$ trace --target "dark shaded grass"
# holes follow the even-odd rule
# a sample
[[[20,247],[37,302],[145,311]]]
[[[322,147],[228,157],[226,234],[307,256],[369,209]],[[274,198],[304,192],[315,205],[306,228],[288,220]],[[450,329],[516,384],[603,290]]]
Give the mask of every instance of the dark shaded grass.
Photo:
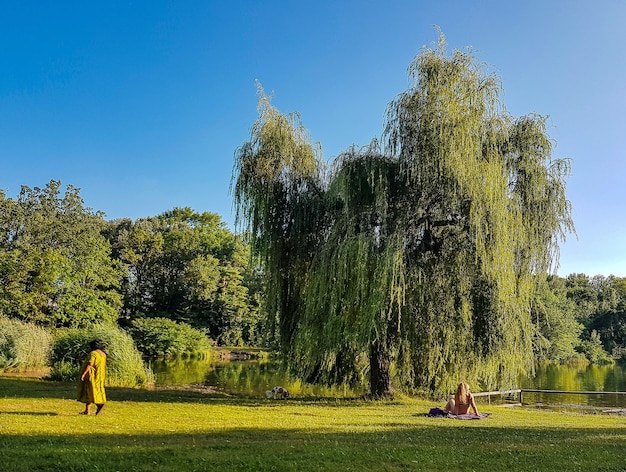
[[[306,471],[329,470],[361,471],[366,470],[435,470],[584,471],[620,471],[626,468],[624,429],[596,431],[585,429],[547,429],[540,431],[515,428],[480,428],[460,429],[435,425],[421,428],[399,428],[381,433],[315,433],[299,430],[230,430],[220,433],[207,431],[193,434],[155,434],[125,435],[94,433],[88,437],[24,435],[0,437],[0,471],[58,471],[112,470],[137,471],[198,470],[263,470]]]
[[[183,387],[128,388],[116,387],[106,387],[107,399],[111,401],[155,402],[177,403],[220,403],[238,405],[255,405],[259,404],[259,398],[243,394],[235,394],[223,392],[201,386]],[[27,377],[17,377],[10,374],[0,374],[0,397],[25,398],[76,399],[77,383],[59,382]],[[321,397],[298,397],[298,401],[312,404],[321,403],[330,405],[335,404],[342,407],[358,406],[363,403],[354,397],[354,399]],[[275,404],[280,406],[280,401]]]

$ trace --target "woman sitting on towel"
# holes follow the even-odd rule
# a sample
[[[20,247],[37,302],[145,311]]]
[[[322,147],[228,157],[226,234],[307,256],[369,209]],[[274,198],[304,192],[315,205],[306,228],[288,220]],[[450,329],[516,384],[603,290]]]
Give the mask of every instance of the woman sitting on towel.
[[[468,413],[471,406],[476,416],[479,416],[478,410],[468,384],[461,381],[458,386],[456,393],[448,402],[445,408],[445,411],[454,415],[463,415]]]

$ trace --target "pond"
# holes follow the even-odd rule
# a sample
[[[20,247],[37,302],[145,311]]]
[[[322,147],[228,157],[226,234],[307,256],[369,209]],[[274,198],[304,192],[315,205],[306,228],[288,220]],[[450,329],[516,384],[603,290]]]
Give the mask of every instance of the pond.
[[[156,382],[158,386],[177,385],[202,385],[213,386],[226,393],[263,396],[267,390],[279,385],[288,389],[291,395],[299,397],[313,396],[318,397],[351,398],[365,393],[367,386],[361,392],[339,387],[331,388],[307,384],[298,380],[290,379],[286,372],[275,362],[265,361],[241,361],[217,362],[209,360],[173,358],[175,359],[153,360],[150,365],[156,375]],[[549,364],[538,366],[534,377],[521,379],[518,388],[577,391],[613,392],[626,391],[626,366],[617,364],[613,365],[558,365]],[[524,403],[553,403],[583,405],[598,407],[615,407],[626,408],[626,395],[593,395],[524,393]]]

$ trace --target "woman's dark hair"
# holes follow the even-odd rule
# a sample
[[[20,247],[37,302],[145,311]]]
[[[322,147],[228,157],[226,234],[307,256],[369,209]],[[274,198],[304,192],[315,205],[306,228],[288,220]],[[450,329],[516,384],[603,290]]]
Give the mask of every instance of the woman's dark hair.
[[[98,350],[96,349],[104,350],[105,345],[104,344],[101,340],[92,340],[89,345],[91,350]]]

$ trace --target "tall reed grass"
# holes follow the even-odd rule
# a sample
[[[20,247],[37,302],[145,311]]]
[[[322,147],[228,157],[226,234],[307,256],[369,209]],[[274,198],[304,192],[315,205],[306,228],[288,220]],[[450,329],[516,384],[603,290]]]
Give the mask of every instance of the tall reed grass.
[[[154,374],[145,364],[130,335],[115,325],[103,324],[81,329],[65,329],[59,330],[55,333],[53,346],[51,379],[69,381],[77,379],[82,364],[89,354],[89,343],[94,340],[99,340],[104,343],[107,356],[107,373],[106,382],[107,386],[126,387],[136,387],[152,385],[154,381]]]
[[[0,316],[0,371],[25,371],[42,369],[48,366],[51,352],[51,334],[44,329],[36,325],[9,318],[5,316]]]

